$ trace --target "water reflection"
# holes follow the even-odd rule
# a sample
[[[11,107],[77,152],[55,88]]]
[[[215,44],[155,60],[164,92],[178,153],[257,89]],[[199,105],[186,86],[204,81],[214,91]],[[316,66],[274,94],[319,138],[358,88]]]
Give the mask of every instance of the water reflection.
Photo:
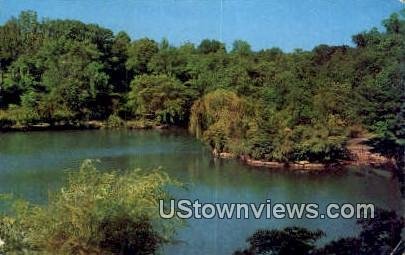
[[[400,194],[397,182],[388,179],[359,172],[343,170],[317,174],[306,174],[291,172],[282,169],[272,170],[248,167],[235,160],[223,160],[213,159],[206,147],[183,131],[79,131],[12,133],[0,134],[0,193],[12,192],[36,202],[46,202],[48,191],[56,189],[63,181],[66,172],[77,168],[84,158],[100,159],[99,169],[128,169],[137,168],[150,169],[160,166],[172,176],[187,184],[188,190],[178,190],[175,195],[182,198],[197,199],[203,202],[265,202],[267,198],[275,202],[304,202],[319,203],[321,208],[330,203],[372,203],[385,208],[400,210]],[[356,234],[358,230],[354,220],[299,220],[277,219],[221,220],[217,219],[207,220],[193,220],[188,221],[189,227],[180,230],[178,237],[182,242],[165,248],[165,254],[229,254],[244,244],[245,238],[259,228],[281,228],[294,225],[315,229],[319,228],[325,231],[330,239]]]

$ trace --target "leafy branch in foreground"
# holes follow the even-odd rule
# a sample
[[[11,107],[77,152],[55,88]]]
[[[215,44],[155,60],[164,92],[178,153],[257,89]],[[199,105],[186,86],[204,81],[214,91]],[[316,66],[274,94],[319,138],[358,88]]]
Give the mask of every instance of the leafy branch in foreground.
[[[249,245],[247,249],[234,251],[233,255],[262,255],[266,254],[283,255],[287,255],[291,254],[298,255],[347,255],[351,254],[364,255],[375,255],[390,254],[396,246],[401,240],[401,232],[405,225],[405,220],[401,215],[397,215],[395,211],[390,211],[379,208],[375,210],[375,217],[371,219],[358,219],[357,224],[361,227],[361,231],[357,237],[346,237],[331,241],[327,243],[322,247],[317,247],[317,243],[321,238],[326,236],[324,232],[320,230],[314,231],[299,227],[288,227],[281,230],[277,229],[266,229],[258,230],[247,239]]]
[[[10,203],[12,209],[0,216],[0,237],[4,243],[0,249],[0,253],[79,254],[151,254],[157,251],[162,244],[170,242],[175,232],[176,227],[181,225],[181,221],[177,219],[163,221],[159,216],[159,200],[169,198],[166,187],[179,184],[160,171],[155,171],[144,173],[139,170],[122,173],[97,171],[92,161],[88,160],[82,164],[80,171],[69,174],[66,186],[50,196],[48,205],[44,206],[34,205],[23,200],[13,201],[9,199],[3,198],[3,203]]]

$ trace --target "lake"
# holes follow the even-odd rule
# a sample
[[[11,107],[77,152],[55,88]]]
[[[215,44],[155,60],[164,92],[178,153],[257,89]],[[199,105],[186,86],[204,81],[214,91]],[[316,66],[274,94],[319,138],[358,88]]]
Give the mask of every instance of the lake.
[[[272,170],[247,166],[236,160],[222,160],[213,158],[208,148],[184,131],[178,130],[144,130],[140,131],[120,130],[90,130],[86,131],[53,131],[17,133],[0,133],[0,193],[13,193],[38,203],[46,203],[48,192],[60,187],[68,171],[76,170],[84,159],[99,159],[98,169],[125,169],[142,168],[146,170],[161,166],[171,176],[187,184],[186,190],[176,192],[175,196],[181,198],[198,199],[202,202],[265,202],[267,198],[272,201],[285,203],[302,202],[319,203],[321,208],[329,203],[371,203],[384,208],[400,210],[400,191],[397,181],[353,170],[338,170],[320,173],[300,173],[283,170]],[[327,240],[354,235],[359,231],[354,220],[340,219],[231,219],[227,220],[215,219],[189,219],[186,227],[179,229],[176,244],[170,245],[164,248],[164,254],[230,254],[238,248],[245,248],[245,239],[259,228],[282,228],[288,226],[302,226],[312,229],[322,229],[327,233]]]

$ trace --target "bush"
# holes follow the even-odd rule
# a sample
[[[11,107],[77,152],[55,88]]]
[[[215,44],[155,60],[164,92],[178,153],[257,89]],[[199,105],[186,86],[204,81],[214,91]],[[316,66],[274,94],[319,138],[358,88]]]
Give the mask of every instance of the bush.
[[[3,110],[0,110],[0,128],[6,128],[11,126],[16,123],[12,120],[7,112]]]
[[[115,114],[111,114],[113,115],[110,115],[107,121],[107,127],[110,128],[118,128],[123,126],[124,124],[123,120],[117,115]]]
[[[163,221],[159,216],[159,200],[170,198],[165,189],[168,185],[177,185],[167,175],[159,171],[153,171],[146,174],[138,170],[120,174],[116,172],[98,172],[92,162],[88,160],[82,164],[80,171],[69,175],[67,185],[50,197],[48,205],[44,206],[34,205],[22,200],[14,201],[11,212],[4,213],[0,218],[0,238],[5,242],[0,249],[0,253],[38,252],[40,254],[152,254],[163,244],[170,241],[180,221],[176,219]]]
[[[39,122],[40,118],[38,114],[34,109],[30,109],[23,107],[15,105],[10,105],[9,109],[4,111],[4,110],[0,111],[0,126],[22,125],[25,125]]]

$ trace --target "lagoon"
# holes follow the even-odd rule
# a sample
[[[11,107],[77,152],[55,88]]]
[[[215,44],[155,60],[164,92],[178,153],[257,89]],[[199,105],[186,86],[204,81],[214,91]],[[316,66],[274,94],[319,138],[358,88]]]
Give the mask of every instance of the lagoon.
[[[103,170],[109,169],[120,170],[139,168],[146,170],[160,167],[171,176],[186,184],[187,189],[175,191],[175,198],[198,199],[202,202],[221,203],[230,202],[263,203],[270,198],[272,202],[291,203],[318,203],[322,209],[329,203],[373,203],[377,206],[399,211],[401,198],[399,186],[396,180],[369,174],[360,169],[355,170],[345,169],[311,173],[303,173],[288,171],[284,169],[272,170],[247,166],[237,160],[214,159],[206,146],[182,130],[91,130],[77,131],[52,131],[0,133],[0,193],[11,193],[38,203],[46,203],[49,191],[55,190],[62,185],[67,172],[77,170],[84,159],[98,159],[97,168]],[[245,247],[245,239],[259,228],[281,228],[289,226],[302,226],[311,229],[320,229],[326,232],[328,240],[355,235],[359,230],[355,223],[355,219],[235,219],[223,220],[215,219],[192,219],[187,221],[187,226],[179,229],[175,244],[164,247],[163,254],[230,254],[237,249]]]

